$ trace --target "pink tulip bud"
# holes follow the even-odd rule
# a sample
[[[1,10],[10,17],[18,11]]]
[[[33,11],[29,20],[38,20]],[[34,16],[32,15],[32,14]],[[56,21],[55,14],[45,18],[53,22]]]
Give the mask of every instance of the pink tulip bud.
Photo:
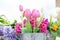
[[[23,24],[26,24],[27,20],[25,18],[23,22],[25,23]]]
[[[26,9],[25,11],[25,15],[26,17],[30,17],[31,13],[30,9]]]
[[[21,11],[23,11],[23,6],[21,4],[19,7],[20,12]]]

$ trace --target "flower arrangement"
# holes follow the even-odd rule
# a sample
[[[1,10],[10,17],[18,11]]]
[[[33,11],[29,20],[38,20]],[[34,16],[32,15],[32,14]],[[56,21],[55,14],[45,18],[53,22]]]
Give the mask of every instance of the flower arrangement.
[[[19,9],[22,13],[22,16],[19,17],[23,20],[20,20],[23,22],[19,23],[15,20],[14,23],[10,24],[9,22],[4,19],[0,17],[0,22],[4,24],[4,23],[8,22],[6,23],[8,24],[12,27],[5,27],[3,33],[6,37],[8,33],[9,36],[10,34],[10,36],[15,38],[18,40],[18,36],[21,34],[19,33],[50,33],[54,36],[54,40],[55,40],[56,36],[60,36],[60,20],[58,20],[55,22],[54,23],[52,19],[53,17],[51,15],[50,20],[49,22],[48,19],[44,18],[42,14],[42,16],[39,14],[41,14],[39,10],[35,9],[33,9],[31,13],[30,9],[23,10],[23,6],[21,5],[20,4]],[[23,18],[26,17],[26,19]],[[8,40],[10,40],[9,38]],[[4,22],[4,20],[5,20],[5,21]],[[1,32],[0,31],[0,33],[1,33]],[[16,36],[17,36],[17,37],[16,37]]]

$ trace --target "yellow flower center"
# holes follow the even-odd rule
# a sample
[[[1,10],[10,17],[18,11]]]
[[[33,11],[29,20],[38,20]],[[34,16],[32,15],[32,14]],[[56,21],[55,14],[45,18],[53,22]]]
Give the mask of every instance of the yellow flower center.
[[[58,26],[57,25],[53,25],[52,30],[56,31],[58,28]]]

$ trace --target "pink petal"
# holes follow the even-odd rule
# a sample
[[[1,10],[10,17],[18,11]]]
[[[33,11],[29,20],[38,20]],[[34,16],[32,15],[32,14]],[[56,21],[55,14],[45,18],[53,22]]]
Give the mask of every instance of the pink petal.
[[[21,4],[19,7],[20,12],[21,11],[23,11],[23,6]]]
[[[27,20],[25,18],[23,22],[25,23],[23,24],[26,24]]]
[[[30,17],[31,13],[30,9],[26,9],[25,11],[25,15],[26,17]]]
[[[38,18],[36,17],[40,17],[40,13],[39,10],[33,9],[32,12],[32,16]]]

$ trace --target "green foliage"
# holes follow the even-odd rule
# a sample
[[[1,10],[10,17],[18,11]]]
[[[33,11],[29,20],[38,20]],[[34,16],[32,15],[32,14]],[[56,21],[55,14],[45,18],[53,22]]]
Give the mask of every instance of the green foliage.
[[[17,21],[18,20],[14,20],[14,21],[11,25],[12,28],[14,28],[15,24]]]
[[[25,24],[27,31],[27,33],[32,33],[32,29],[31,25],[29,21],[27,21],[26,26]]]
[[[51,15],[50,20],[50,25],[52,25],[53,24],[52,17]]]
[[[58,26],[60,26],[60,20],[58,20],[57,23]]]
[[[9,25],[10,23],[11,22],[1,17],[0,18],[0,24],[1,22],[3,26],[3,23],[5,25]]]
[[[48,27],[49,32],[53,35],[54,39],[55,40],[56,40],[56,36],[60,35],[60,30],[58,29],[57,31],[53,31],[52,28],[53,25],[57,25],[59,28],[60,22],[60,20],[56,22],[54,22],[52,21],[52,17],[51,15],[50,20]]]
[[[59,36],[60,38],[60,28],[57,32],[57,36]]]
[[[38,27],[36,27],[33,29],[33,33],[39,33],[40,31]]]
[[[43,15],[38,18],[40,18],[38,22],[38,28],[43,19],[44,15]]]
[[[56,40],[57,32],[51,31],[52,36],[53,34],[54,40]]]

